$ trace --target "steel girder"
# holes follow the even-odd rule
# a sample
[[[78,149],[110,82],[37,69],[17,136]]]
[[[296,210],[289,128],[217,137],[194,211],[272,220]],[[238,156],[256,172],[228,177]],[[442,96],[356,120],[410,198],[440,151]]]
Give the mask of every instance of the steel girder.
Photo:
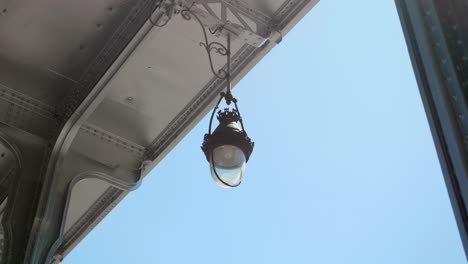
[[[465,250],[468,254],[468,111],[468,6],[467,1],[457,0],[396,0],[397,6],[419,88],[433,136],[447,188]]]

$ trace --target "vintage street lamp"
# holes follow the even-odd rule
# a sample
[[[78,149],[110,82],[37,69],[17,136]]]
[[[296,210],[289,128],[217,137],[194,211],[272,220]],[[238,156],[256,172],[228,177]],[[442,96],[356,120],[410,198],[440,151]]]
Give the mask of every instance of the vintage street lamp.
[[[218,111],[217,118],[220,123],[212,134],[211,129],[212,122],[217,106],[214,108],[210,121],[209,132],[205,134],[202,149],[209,163],[212,176],[215,181],[219,186],[227,188],[234,187],[240,185],[245,169],[246,164],[253,150],[254,144],[245,132],[241,117],[237,108],[236,99],[232,98],[235,105],[235,109],[224,108],[224,111]],[[227,98],[227,94],[221,93],[221,98]],[[238,121],[241,125],[241,128],[237,125]]]
[[[211,71],[219,79],[226,80],[227,86],[227,92],[220,92],[220,97],[212,112],[209,124],[209,129],[207,134],[205,134],[203,143],[201,147],[209,163],[212,176],[216,183],[220,186],[226,188],[236,187],[240,185],[245,171],[245,167],[253,150],[254,144],[248,136],[244,128],[243,122],[237,104],[237,99],[232,96],[231,89],[231,33],[221,25],[214,28],[209,28],[210,34],[226,34],[227,40],[227,46],[215,41],[210,42],[204,25],[198,16],[189,9],[176,4],[176,1],[159,1],[156,7],[160,9],[165,15],[161,22],[150,19],[151,23],[155,26],[161,27],[165,26],[173,14],[180,14],[186,20],[190,20],[193,16],[201,26],[205,40],[199,44],[204,47],[207,52]],[[227,58],[227,70],[222,69],[215,71],[212,60],[212,51]],[[222,111],[218,111],[217,117],[219,124],[212,134],[212,123],[215,114],[223,98],[228,106],[234,103],[234,109],[226,108]]]
[[[237,104],[237,99],[232,96],[231,89],[231,38],[229,32],[227,35],[227,48],[220,44],[216,44],[227,57],[227,71],[222,71],[222,78],[227,80],[227,93],[222,92],[218,101],[212,112],[209,124],[209,132],[205,134],[202,149],[209,163],[212,176],[216,183],[220,186],[225,188],[236,187],[240,185],[245,171],[246,164],[253,150],[254,144],[248,136],[244,128],[243,122]],[[234,102],[234,109],[225,108],[224,111],[219,110],[217,117],[219,124],[217,128],[211,134],[212,123],[215,113],[222,99],[225,99],[227,106]],[[206,45],[207,50],[209,53],[209,45]],[[241,127],[237,126],[239,122]],[[216,76],[220,75],[215,73]]]

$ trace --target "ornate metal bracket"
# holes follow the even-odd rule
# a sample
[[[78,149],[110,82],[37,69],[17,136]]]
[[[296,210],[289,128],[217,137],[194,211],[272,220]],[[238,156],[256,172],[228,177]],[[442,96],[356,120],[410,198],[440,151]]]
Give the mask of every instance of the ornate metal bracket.
[[[208,37],[207,28],[198,15],[192,12],[193,2],[190,7],[186,7],[180,0],[160,0],[155,2],[154,10],[160,10],[162,15],[156,22],[151,16],[149,20],[155,27],[164,27],[172,17],[175,14],[180,14],[183,19],[189,21],[193,18],[198,22],[202,30],[204,38],[204,40],[198,44],[203,47],[208,55],[208,59],[211,71],[218,78],[227,81],[227,91],[220,94],[220,98],[216,104],[211,115],[209,129],[209,134],[211,134],[211,128],[214,115],[222,100],[225,99],[227,105],[230,105],[233,101],[235,109],[239,115],[239,121],[243,130],[245,130],[244,127],[237,104],[237,99],[232,96],[231,89],[231,32],[226,29],[227,42],[227,46],[217,41],[210,41]],[[227,69],[222,69],[216,70],[214,66],[212,54],[214,53],[227,57]],[[212,35],[216,35],[225,29],[223,25],[220,25],[214,28],[208,28],[208,30]]]
[[[228,69],[230,66],[230,35],[228,32],[228,47],[227,47],[219,42],[215,41],[209,41],[206,29],[199,17],[189,9],[183,9],[180,13],[183,19],[190,21],[193,16],[200,25],[202,29],[204,37],[204,42],[199,42],[200,46],[204,47],[207,53],[209,60],[210,68],[213,73],[216,77],[220,79],[224,79],[229,78],[229,70],[219,69],[217,72],[214,68],[212,56],[213,51],[218,54],[222,56],[227,56],[228,60]],[[208,28],[209,32],[213,35],[222,30],[222,25],[212,30]]]
[[[221,43],[216,41],[209,41],[207,31],[202,21],[195,13],[190,10],[191,7],[188,8],[183,5],[182,2],[175,0],[160,0],[155,2],[154,9],[160,11],[162,15],[156,20],[152,17],[149,18],[149,20],[154,26],[158,27],[162,27],[166,26],[174,14],[180,14],[183,19],[189,21],[194,17],[196,21],[200,24],[204,37],[204,42],[199,42],[200,46],[204,47],[207,53],[211,70],[216,77],[220,79],[224,79],[228,78],[228,71],[223,69],[215,70],[212,55],[212,51],[222,56],[226,56],[230,57],[230,47],[227,47]],[[223,30],[223,26],[219,26],[213,29],[208,28],[209,32],[213,35],[215,35]],[[230,39],[228,39],[228,46],[230,46]],[[227,37],[230,38],[229,32]],[[228,66],[230,63],[228,60]]]
[[[180,14],[183,19],[189,21],[193,18],[198,22],[202,30],[204,38],[204,41],[199,43],[205,50],[208,56],[209,65],[212,72],[216,77],[223,80],[227,79],[227,92],[220,97],[224,98],[229,106],[234,99],[231,93],[231,33],[227,30],[227,46],[217,41],[210,41],[208,37],[207,29],[198,15],[191,11],[193,4],[189,7],[186,7],[181,0],[160,0],[155,2],[154,8],[162,13],[158,20],[153,20],[152,16],[148,19],[155,27],[165,27],[174,14]],[[227,56],[227,70],[223,69],[215,70],[212,53],[216,53],[222,56]],[[213,28],[215,29],[208,28],[208,30],[212,35],[216,35],[224,30],[224,26],[222,25]]]

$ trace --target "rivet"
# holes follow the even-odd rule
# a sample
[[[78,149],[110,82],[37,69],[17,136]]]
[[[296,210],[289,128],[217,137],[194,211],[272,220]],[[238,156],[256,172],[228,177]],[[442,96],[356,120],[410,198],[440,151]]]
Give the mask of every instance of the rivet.
[[[126,98],[126,100],[128,103],[132,103],[134,99],[134,98],[130,96]]]
[[[8,12],[7,8],[4,8],[2,11],[2,13],[7,13]]]

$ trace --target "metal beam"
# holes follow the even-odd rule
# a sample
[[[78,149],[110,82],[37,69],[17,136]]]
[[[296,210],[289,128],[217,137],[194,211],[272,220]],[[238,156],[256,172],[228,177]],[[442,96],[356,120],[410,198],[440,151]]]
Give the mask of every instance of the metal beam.
[[[268,37],[272,29],[272,23],[273,19],[269,16],[264,13],[249,6],[244,2],[237,0],[196,0],[194,2],[205,8],[211,14],[209,15],[215,16],[218,20],[223,21],[229,20],[226,16],[228,9],[242,25],[245,28],[263,37]],[[217,14],[210,8],[210,4],[217,4],[221,5],[221,13]],[[246,22],[244,18],[249,20],[256,25],[255,29],[250,28],[250,26]],[[243,19],[240,15],[244,16]]]
[[[111,204],[120,201],[127,192],[139,186],[141,178],[140,170],[143,147],[114,135],[96,126],[89,124],[84,125],[80,130],[67,154],[64,154],[57,171],[52,186],[48,190],[46,202],[38,203],[38,198],[41,193],[42,185],[41,175],[49,155],[49,148],[46,140],[18,130],[10,126],[0,124],[2,135],[0,135],[0,168],[8,173],[0,174],[0,194],[2,202],[8,196],[8,201],[2,220],[5,237],[5,245],[0,263],[44,263],[48,263],[54,256],[56,251],[65,240],[67,246],[75,243],[76,238],[82,237],[84,232],[89,230],[112,208]],[[96,217],[96,212],[90,212],[92,216],[81,220],[65,239],[63,229],[67,205],[70,201],[70,193],[74,185],[85,178],[94,178],[109,182],[112,195],[103,195],[99,200],[99,208],[95,208],[102,217]],[[106,157],[112,157],[111,162],[107,162]],[[60,247],[62,251],[69,250],[65,247]],[[83,152],[83,147],[88,149]],[[45,212],[39,215],[41,211]]]
[[[0,84],[0,121],[9,125],[46,139],[51,137],[53,128],[56,121],[54,113],[54,108],[39,101],[25,94],[24,94]]]
[[[122,22],[107,43],[99,53],[97,57],[93,59],[89,66],[83,75],[79,78],[69,94],[65,98],[59,106],[57,112],[60,118],[62,126],[68,120],[78,107],[97,84],[101,78],[111,66],[135,36],[148,19],[152,12],[154,0],[139,0],[130,5],[131,10],[127,16]]]
[[[272,21],[272,18],[266,14],[249,6],[248,4],[242,1],[236,0],[198,0],[194,1],[201,4],[204,3],[210,4],[215,3],[225,4],[227,8],[234,12],[239,13],[243,15],[248,18],[254,22],[268,27]]]
[[[142,150],[137,150],[135,145],[127,141],[114,137],[109,134],[103,134],[102,129],[94,126],[89,133],[89,126],[78,133],[68,153],[63,155],[55,172],[59,177],[55,177],[48,194],[49,199],[40,205],[44,208],[44,214],[38,218],[46,220],[35,223],[35,239],[30,242],[31,259],[32,263],[46,263],[53,258],[57,250],[64,241],[64,225],[67,205],[70,201],[71,190],[76,183],[86,178],[94,178],[104,180],[112,185],[113,196],[117,197],[123,192],[127,192],[139,186],[141,178],[140,173],[141,156]],[[85,230],[88,223],[83,223],[78,231]],[[78,237],[81,233],[73,233],[73,237]],[[80,151],[86,147],[86,152]],[[106,202],[103,206],[110,206]]]
[[[102,101],[108,89],[107,83],[149,31],[151,27],[147,20],[151,12],[152,0],[142,0],[135,3],[132,10],[120,27],[77,84],[72,93],[68,95],[58,108],[57,113],[60,113],[61,130],[55,141],[50,144],[53,148],[48,157],[48,161],[44,162],[45,168],[36,213],[36,221],[31,229],[27,251],[30,263],[47,263],[52,260],[57,249],[63,241],[63,218],[67,201],[67,191],[83,170],[94,171],[93,175],[110,182],[119,189],[125,188],[132,189],[138,186],[140,179],[140,170],[137,165],[133,167],[131,172],[124,166],[118,166],[110,168],[99,161],[85,155],[80,154],[79,148],[75,149],[70,149],[77,137],[87,131],[79,128]],[[78,170],[72,166],[82,166]],[[129,155],[126,150],[123,155]],[[70,166],[70,169],[63,166]]]
[[[396,0],[397,7],[422,98],[435,143],[447,188],[466,254],[468,251],[468,110],[468,80],[467,76],[468,68],[468,15],[468,7],[464,1],[458,0]]]
[[[9,150],[4,154],[13,156],[15,161],[15,172],[11,177],[7,193],[8,198],[6,207],[2,219],[2,223],[4,230],[5,239],[3,255],[0,263],[28,263],[27,245],[29,236],[31,232],[35,216],[34,214],[37,204],[37,199],[41,185],[40,171],[43,163],[47,156],[47,142],[41,138],[32,136],[25,132],[18,131],[17,129],[0,124],[1,131],[3,132],[0,137],[1,145]]]

